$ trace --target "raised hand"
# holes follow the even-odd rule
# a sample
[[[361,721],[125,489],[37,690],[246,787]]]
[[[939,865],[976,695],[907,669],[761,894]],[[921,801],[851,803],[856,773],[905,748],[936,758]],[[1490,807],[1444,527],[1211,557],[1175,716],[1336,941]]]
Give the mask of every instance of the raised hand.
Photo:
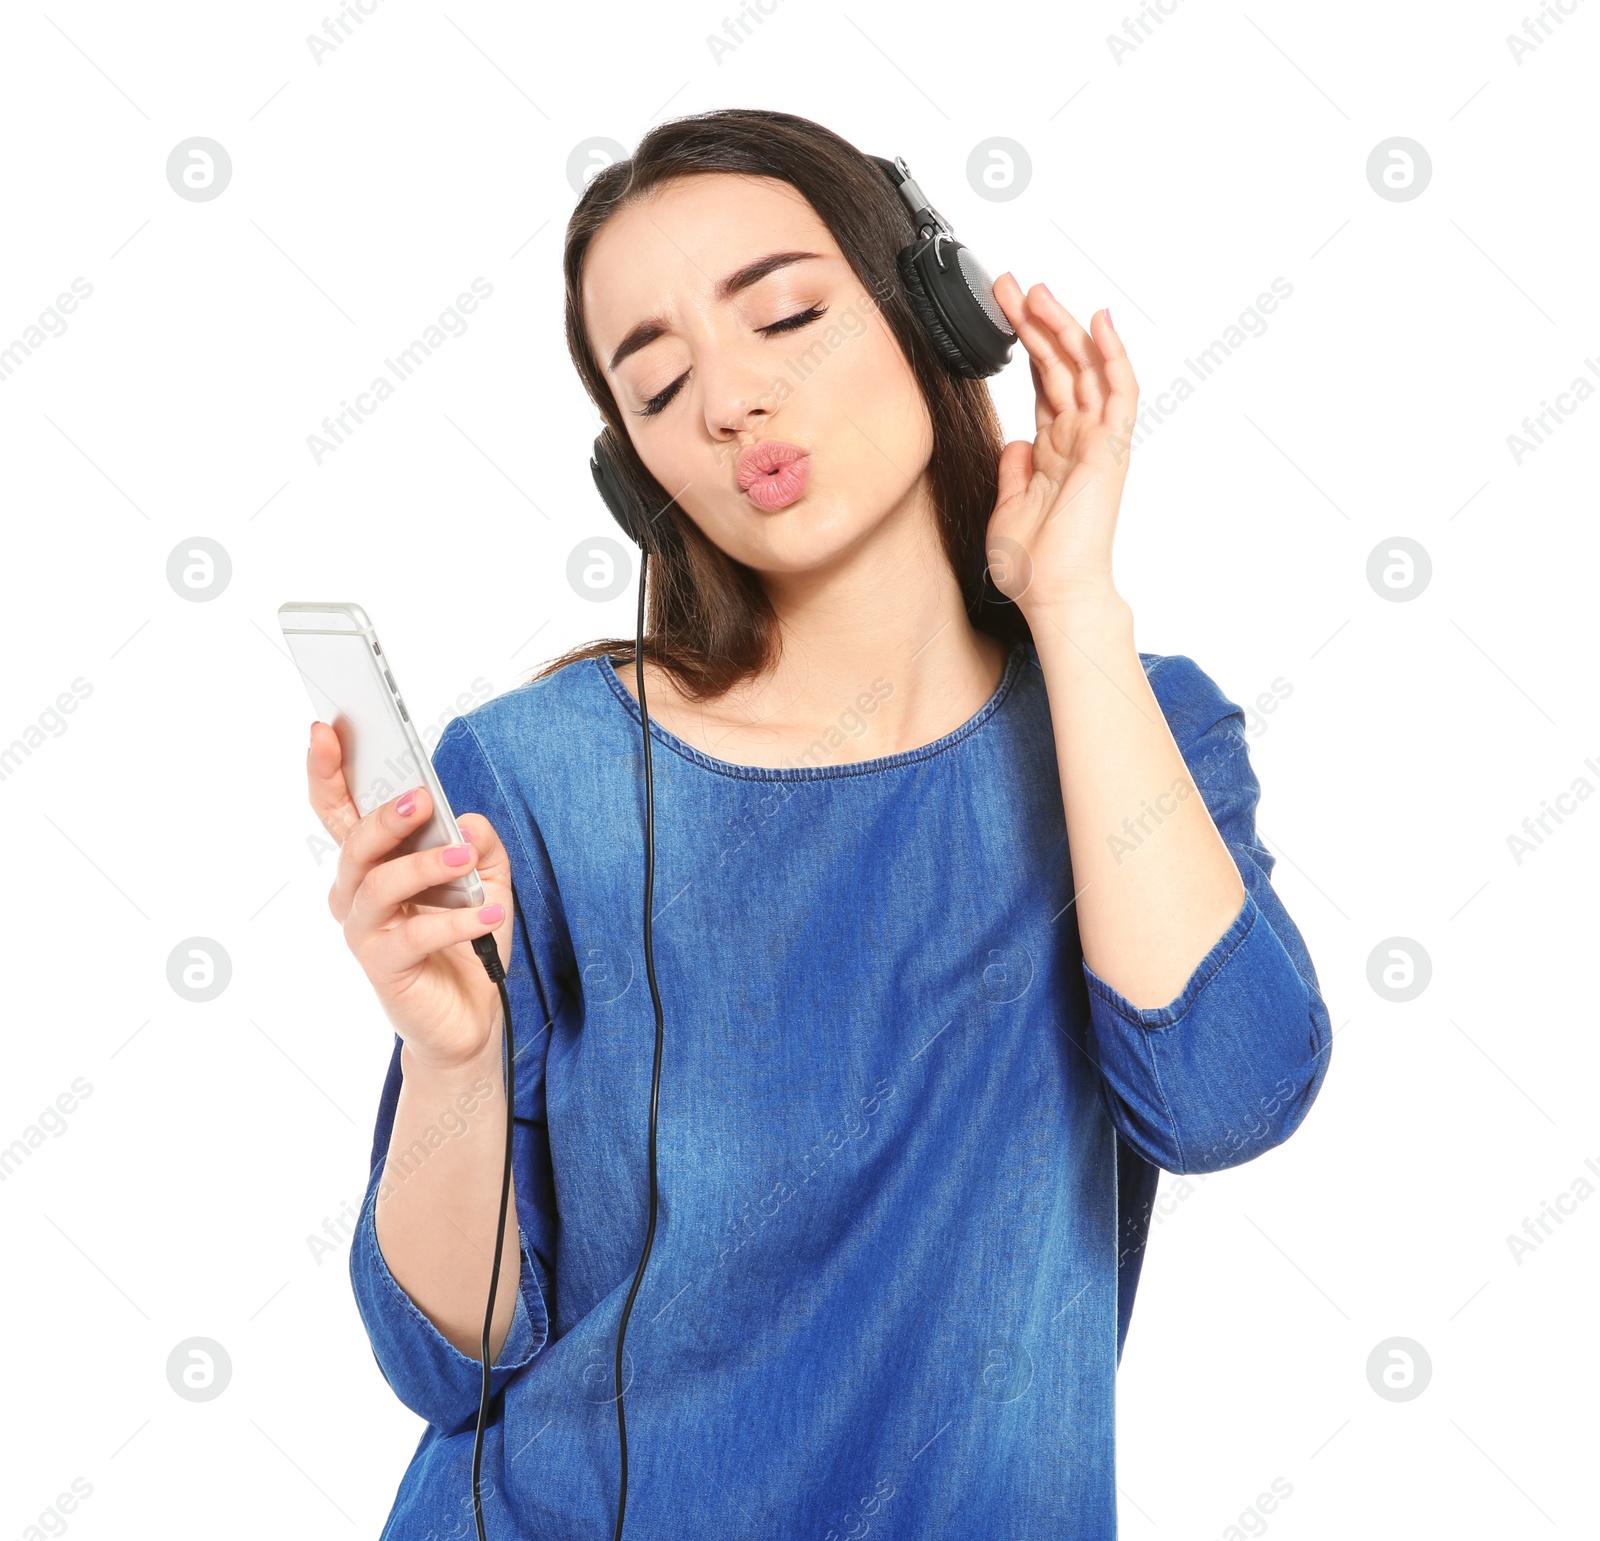
[[[1115,593],[1111,573],[1112,544],[1138,405],[1138,386],[1130,361],[1105,309],[1096,313],[1087,332],[1041,282],[1025,292],[1008,272],[994,284],[994,295],[1028,352],[1036,396],[1036,438],[1007,443],[999,464],[997,501],[987,529],[990,570],[997,587],[1029,615],[1061,612]]]

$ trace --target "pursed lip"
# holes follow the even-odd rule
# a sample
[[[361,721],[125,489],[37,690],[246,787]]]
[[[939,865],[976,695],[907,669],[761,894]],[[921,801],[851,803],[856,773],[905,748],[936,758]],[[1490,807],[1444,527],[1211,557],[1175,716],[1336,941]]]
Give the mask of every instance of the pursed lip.
[[[745,449],[739,456],[736,467],[736,479],[741,492],[748,492],[753,484],[764,477],[769,477],[787,465],[806,457],[808,452],[784,441],[764,440]]]

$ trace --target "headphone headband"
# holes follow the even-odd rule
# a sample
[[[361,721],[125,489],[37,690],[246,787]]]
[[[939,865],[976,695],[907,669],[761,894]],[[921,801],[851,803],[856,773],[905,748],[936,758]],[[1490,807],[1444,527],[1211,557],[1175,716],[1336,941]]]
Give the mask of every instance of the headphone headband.
[[[948,237],[953,236],[953,227],[932,205],[910,174],[909,168],[901,156],[892,160],[872,155],[870,158],[881,167],[907,207],[919,235],[926,237],[937,231]]]

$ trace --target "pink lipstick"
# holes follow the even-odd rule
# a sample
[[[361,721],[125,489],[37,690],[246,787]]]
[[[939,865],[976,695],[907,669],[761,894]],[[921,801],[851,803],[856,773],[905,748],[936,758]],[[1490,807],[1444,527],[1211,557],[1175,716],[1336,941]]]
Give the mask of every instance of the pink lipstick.
[[[747,448],[739,457],[735,474],[739,487],[757,506],[768,512],[786,507],[798,499],[806,489],[811,467],[811,458],[808,452],[782,441],[765,440]]]

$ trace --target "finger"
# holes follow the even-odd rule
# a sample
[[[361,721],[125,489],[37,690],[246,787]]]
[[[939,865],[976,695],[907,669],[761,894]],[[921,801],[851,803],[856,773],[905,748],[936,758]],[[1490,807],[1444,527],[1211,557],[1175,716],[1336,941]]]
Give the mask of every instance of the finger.
[[[487,880],[492,876],[498,879],[503,872],[509,875],[509,856],[500,838],[488,818],[478,813],[457,814],[457,825],[465,839],[473,845],[478,854],[478,871]]]
[[[1083,411],[1098,414],[1110,389],[1103,375],[1104,360],[1094,339],[1053,295],[1044,283],[1038,283],[1026,295],[1028,313],[1037,318],[1052,339],[1052,343],[1072,364],[1077,393],[1076,402]]]
[[[1006,444],[999,459],[997,507],[1024,492],[1033,476],[1033,445],[1028,441],[1019,439]]]
[[[478,853],[470,843],[438,845],[379,861],[370,869],[354,893],[344,924],[346,933],[353,947],[374,931],[392,925],[402,914],[402,907],[428,889],[464,877],[478,868]]]
[[[311,805],[319,820],[338,845],[342,845],[346,834],[358,823],[361,816],[349,793],[342,765],[342,746],[335,730],[321,720],[312,722],[307,761],[308,794]]]
[[[476,870],[485,889],[491,898],[510,901],[513,893],[513,878],[509,853],[488,818],[478,813],[457,815],[457,823],[464,837],[476,852]]]
[[[413,969],[430,955],[459,942],[469,942],[481,935],[494,934],[503,964],[510,953],[504,939],[512,923],[509,906],[496,900],[479,907],[424,912],[413,915],[373,938],[364,964],[379,977],[394,977]]]
[[[1035,405],[1036,429],[1041,433],[1048,429],[1056,415],[1048,403],[1037,362],[1029,355],[1029,366],[1035,392]]]
[[[1051,330],[1033,312],[1013,277],[1003,288],[999,282],[995,287],[995,297],[1028,353],[1035,375],[1037,394],[1049,408],[1052,422],[1057,414],[1078,412],[1077,370]]]
[[[402,841],[431,817],[432,807],[431,798],[426,788],[419,785],[382,804],[347,830],[341,846],[337,873],[329,895],[329,905],[334,917],[342,923],[347,919],[355,894],[374,866],[388,858]]]
[[[1140,391],[1135,372],[1122,341],[1112,323],[1109,308],[1104,308],[1090,321],[1096,332],[1098,345],[1105,362],[1105,373],[1111,387],[1113,400],[1107,403],[1114,426],[1122,427],[1122,417],[1132,415]]]
[[[1040,282],[1027,291],[1026,301],[1033,313],[1055,334],[1058,344],[1079,369],[1097,371],[1103,366],[1103,357],[1094,338],[1055,296],[1046,283]]]

